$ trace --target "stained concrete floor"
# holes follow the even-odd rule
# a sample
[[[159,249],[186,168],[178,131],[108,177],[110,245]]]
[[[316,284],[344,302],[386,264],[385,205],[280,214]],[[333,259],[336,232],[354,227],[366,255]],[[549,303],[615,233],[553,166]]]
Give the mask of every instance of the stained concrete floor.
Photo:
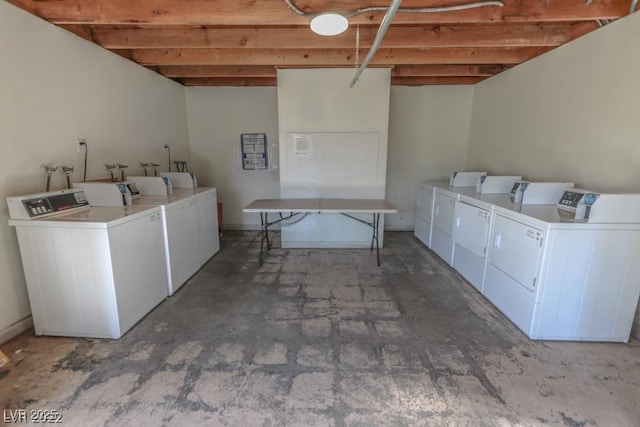
[[[91,426],[191,426],[439,426],[458,425],[481,426],[640,426],[640,343],[634,339],[628,344],[534,342],[529,340],[452,270],[412,237],[412,233],[386,232],[381,268],[376,267],[374,255],[366,250],[272,250],[262,267],[258,267],[257,232],[227,232],[222,238],[222,249],[185,287],[157,308],[118,341],[33,336],[30,331],[0,347],[12,358],[12,364],[0,372],[0,409],[16,409],[60,411],[64,425]]]

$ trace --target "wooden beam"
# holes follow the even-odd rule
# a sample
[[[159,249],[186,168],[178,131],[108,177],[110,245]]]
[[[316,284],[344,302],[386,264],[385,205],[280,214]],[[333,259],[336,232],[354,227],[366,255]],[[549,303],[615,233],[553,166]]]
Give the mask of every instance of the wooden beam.
[[[391,84],[395,86],[412,86],[435,85],[471,85],[483,80],[487,77],[466,77],[460,76],[462,77],[391,77]]]
[[[112,50],[117,54],[143,65],[265,65],[280,66],[331,67],[351,67],[355,65],[354,52],[350,50],[333,49],[321,50],[293,49],[148,49],[144,50]],[[419,49],[379,49],[372,62],[373,65],[422,64],[519,64],[550,50],[545,47],[527,47],[525,48],[441,48]],[[361,52],[360,57],[363,58],[366,52]]]
[[[307,28],[255,28],[243,28],[159,27],[136,29],[123,29],[103,28],[99,27],[92,27],[88,35],[95,42],[109,49],[191,48],[236,48],[259,49],[284,48],[295,49],[355,48],[356,28],[351,28],[341,35],[329,38],[319,36],[313,33]],[[581,23],[578,29],[573,24],[479,25],[430,25],[419,27],[405,27],[391,26],[387,32],[381,46],[388,48],[459,47],[488,47],[559,46],[582,34],[597,28],[597,23]],[[360,29],[360,47],[369,48],[375,38],[376,28],[366,27]],[[77,26],[65,24],[64,27],[87,39],[87,26]],[[75,27],[80,27],[81,31],[76,31]]]
[[[195,66],[186,66],[163,66],[157,67],[157,72],[165,76],[170,77],[209,78],[231,77],[254,78],[272,78],[276,77],[276,69],[272,66],[219,66],[215,65]]]
[[[226,78],[190,78],[178,79],[186,86],[277,86],[277,77],[272,77],[265,78],[259,77],[251,77],[247,78],[243,77],[230,77]]]
[[[176,79],[186,86],[277,86],[277,79],[275,78],[192,78]],[[391,77],[391,85],[399,86],[448,85],[467,85],[474,84],[486,78],[487,77]]]
[[[188,0],[156,0],[150,1],[112,0],[7,0],[8,2],[54,23],[189,25],[221,25],[225,26],[252,25],[266,26],[271,25],[308,25],[309,19],[292,12],[283,0]],[[504,22],[541,22],[615,19],[628,14],[630,1],[626,0],[593,1],[590,5],[584,0],[504,0],[504,7],[493,6],[454,12],[432,13],[396,13],[394,24],[422,24]],[[345,13],[372,6],[388,6],[388,2],[382,2],[339,0],[293,0],[298,7],[311,14],[332,11]],[[384,12],[358,14],[350,19],[351,24],[379,24]],[[402,8],[443,6],[443,0],[404,0]],[[455,4],[472,3],[458,0]]]
[[[151,69],[169,78],[199,78],[203,79],[237,78],[276,78],[276,67],[266,66],[212,66],[156,66]],[[392,68],[392,77],[463,77],[492,76],[506,70],[505,66],[492,64],[488,65],[400,65]]]
[[[186,86],[277,86],[277,79],[275,78],[192,78],[176,79]],[[434,85],[467,85],[474,84],[485,79],[487,77],[391,77],[391,85],[413,86]]]
[[[72,24],[74,25],[60,25],[60,27],[72,33],[81,38],[91,42],[95,42],[92,32],[93,31],[93,27],[86,25],[78,25]]]
[[[485,76],[492,76],[505,70],[508,67],[493,64],[489,65],[456,65],[445,64],[441,65],[398,65],[392,69],[392,76],[400,78],[411,77],[462,77]]]

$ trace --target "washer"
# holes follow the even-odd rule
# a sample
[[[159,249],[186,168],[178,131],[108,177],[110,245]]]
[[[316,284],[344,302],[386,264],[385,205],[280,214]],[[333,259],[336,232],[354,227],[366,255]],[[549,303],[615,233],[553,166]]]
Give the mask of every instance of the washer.
[[[145,206],[115,207],[90,207],[83,191],[74,189],[34,195],[8,198],[10,217],[9,224],[16,228],[36,334],[118,339],[147,314],[166,297],[167,279],[160,208]]]
[[[157,206],[161,209],[164,231],[165,250],[167,259],[168,295],[172,295],[176,292],[220,249],[217,213],[217,198],[216,189],[200,187],[196,189],[174,189],[173,194],[164,196],[148,195],[141,195],[133,199],[133,206]]]
[[[219,251],[219,240],[217,216],[217,203],[216,190],[212,188],[179,188],[172,190],[171,182],[166,177],[143,177],[129,176],[126,183],[114,183],[96,182],[74,183],[74,186],[83,189],[92,205],[103,206],[129,204],[136,206],[158,207],[161,211],[164,249],[166,259],[167,295],[171,296],[191,278],[207,260]],[[123,186],[128,196],[120,197],[120,191]],[[178,174],[187,175],[189,187],[193,182],[190,174]]]

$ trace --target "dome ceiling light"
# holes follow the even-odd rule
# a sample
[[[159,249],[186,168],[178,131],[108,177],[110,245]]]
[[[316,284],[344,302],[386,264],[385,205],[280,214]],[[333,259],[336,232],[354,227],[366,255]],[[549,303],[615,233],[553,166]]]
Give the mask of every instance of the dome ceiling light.
[[[322,13],[312,18],[310,22],[310,28],[314,33],[325,36],[332,36],[340,34],[347,30],[348,26],[348,21],[346,17],[336,13]]]

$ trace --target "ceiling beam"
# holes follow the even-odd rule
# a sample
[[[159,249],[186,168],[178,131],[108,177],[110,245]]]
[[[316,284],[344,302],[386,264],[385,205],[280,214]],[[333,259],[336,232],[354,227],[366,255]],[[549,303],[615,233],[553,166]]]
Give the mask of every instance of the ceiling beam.
[[[186,66],[162,66],[156,67],[155,71],[167,77],[173,78],[177,77],[198,78],[219,78],[223,77],[262,78],[271,78],[276,77],[276,68],[267,65],[261,66],[220,66],[216,65],[194,66],[184,65]]]
[[[507,66],[491,64],[485,65],[467,65],[463,64],[457,65],[444,64],[444,65],[439,64],[437,65],[399,65],[392,68],[392,76],[400,78],[419,77],[465,77],[492,76],[505,70]]]
[[[186,25],[221,25],[225,26],[252,25],[307,25],[309,19],[292,12],[283,0],[188,0],[165,0],[143,1],[119,0],[74,0],[54,1],[32,0],[6,0],[17,6],[54,23]],[[590,5],[584,0],[548,0],[544,1],[526,0],[504,0],[505,7],[492,6],[453,12],[435,13],[396,13],[394,24],[482,23],[491,22],[541,22],[615,19],[628,14],[630,1],[626,0],[609,0],[593,1]],[[344,13],[352,11],[359,7],[388,6],[388,1],[375,2],[365,1],[336,0],[329,2],[325,0],[294,0],[294,4],[307,13],[315,14],[330,10]],[[350,19],[351,24],[379,24],[384,12],[358,14]],[[442,0],[404,0],[402,8],[443,6]],[[454,4],[472,3],[464,1],[459,1]]]
[[[186,86],[277,86],[277,80],[275,77],[271,78],[255,78],[180,78],[175,80]],[[391,77],[391,85],[413,86],[436,85],[465,85],[474,84],[486,78],[487,77]]]
[[[216,79],[233,77],[248,78],[275,78],[277,74],[276,68],[271,66],[223,66],[212,65],[208,66],[159,66],[151,67],[154,71],[170,78],[205,78]],[[492,64],[488,65],[446,65],[400,65],[392,68],[392,77],[465,77],[492,76],[505,70],[505,66]]]
[[[320,50],[298,49],[148,49],[144,50],[112,50],[118,54],[144,66],[161,65],[260,65],[322,67],[353,67],[355,63],[354,52],[349,49],[330,49]],[[518,64],[550,50],[546,47],[525,47],[523,48],[440,48],[418,49],[379,49],[371,65],[426,64]],[[366,51],[359,54],[363,58]]]
[[[277,77],[229,77],[227,78],[181,78],[176,80],[186,86],[277,86]]]
[[[457,77],[391,77],[391,85],[413,86],[434,85],[468,85],[477,83],[487,78],[478,76],[472,77],[459,76]]]
[[[352,27],[347,32],[329,39],[314,34],[307,28],[242,28],[160,27],[137,29],[122,29],[91,27],[65,24],[63,27],[108,49],[198,48],[229,48],[268,49],[277,48],[300,49],[355,48],[356,29]],[[386,48],[461,47],[489,47],[558,46],[597,28],[596,22],[584,22],[577,24],[550,24],[504,25],[500,24],[486,25],[431,25],[419,27],[390,27],[380,47]],[[360,28],[360,47],[369,48],[375,38],[377,28]]]

